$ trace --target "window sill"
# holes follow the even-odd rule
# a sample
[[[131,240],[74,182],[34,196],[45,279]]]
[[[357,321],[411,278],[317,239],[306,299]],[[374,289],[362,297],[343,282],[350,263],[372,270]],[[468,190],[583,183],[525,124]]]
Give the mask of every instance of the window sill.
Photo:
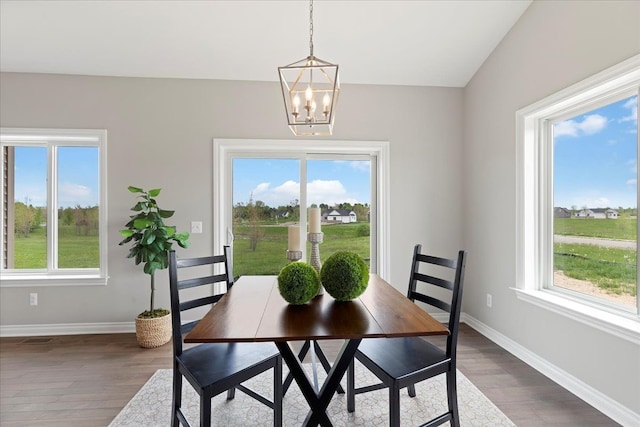
[[[4,276],[0,282],[0,288],[7,288],[16,287],[51,286],[105,286],[108,280],[108,276],[102,277],[98,275],[33,275],[15,275],[8,277]]]
[[[512,288],[514,289],[518,298],[525,301],[575,320],[636,344],[640,344],[640,319],[632,315],[628,316],[613,313],[584,304],[556,294],[549,291],[535,291]]]

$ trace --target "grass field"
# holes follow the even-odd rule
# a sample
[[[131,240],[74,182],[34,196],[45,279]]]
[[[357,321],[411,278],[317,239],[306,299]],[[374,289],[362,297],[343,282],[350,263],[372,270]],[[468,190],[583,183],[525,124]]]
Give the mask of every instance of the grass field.
[[[572,244],[554,243],[554,269],[564,271],[566,276],[581,280],[586,280],[611,293],[635,296],[637,292],[636,283],[636,251],[583,244]]]
[[[287,241],[287,228],[284,224],[279,226],[271,225],[263,226],[264,236],[258,243],[255,252],[251,251],[248,236],[250,229],[246,226],[234,226],[234,276],[249,275],[267,275],[278,274],[281,268],[290,262],[286,259]],[[322,230],[324,234],[323,242],[320,246],[321,261],[326,259],[333,253],[340,250],[344,250],[357,253],[367,261],[370,256],[369,236],[358,236],[357,231],[360,223],[349,224],[323,225]],[[310,246],[307,244],[307,254],[310,254]]]
[[[589,219],[567,218],[554,218],[554,234],[565,235],[593,237],[626,240],[636,240],[637,236],[637,219],[633,218],[603,219]]]
[[[58,260],[59,268],[99,268],[99,240],[97,236],[76,236],[71,226],[60,233],[59,241]],[[25,237],[16,237],[15,241],[14,264],[14,268],[19,269],[43,269],[47,267],[46,245],[46,228],[38,228]]]
[[[563,271],[566,276],[576,279],[588,281],[612,294],[625,294],[635,296],[637,292],[636,281],[636,250],[611,248],[592,245],[554,243],[554,269]],[[637,218],[599,219],[554,218],[554,234],[634,241],[637,239]]]

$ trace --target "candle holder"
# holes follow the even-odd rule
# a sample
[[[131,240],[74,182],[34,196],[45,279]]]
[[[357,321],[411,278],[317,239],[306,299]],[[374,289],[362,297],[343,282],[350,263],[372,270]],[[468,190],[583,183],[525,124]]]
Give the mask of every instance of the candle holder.
[[[309,232],[307,238],[311,245],[311,249],[310,258],[309,264],[320,274],[321,266],[319,246],[323,241],[323,232],[315,233]],[[324,293],[324,288],[321,283],[318,293],[320,295]]]
[[[294,262],[299,261],[301,258],[302,260],[302,251],[296,251],[286,250],[286,256],[289,261]]]

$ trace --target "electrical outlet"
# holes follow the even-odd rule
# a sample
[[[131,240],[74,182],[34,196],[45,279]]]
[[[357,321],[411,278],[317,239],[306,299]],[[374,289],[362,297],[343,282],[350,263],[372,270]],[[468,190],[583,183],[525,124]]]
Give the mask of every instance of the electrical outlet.
[[[487,292],[486,299],[486,303],[487,307],[491,308],[492,306],[492,295],[488,293]]]
[[[203,229],[202,226],[202,221],[192,221],[191,224],[191,233],[194,234],[201,234]]]
[[[30,293],[30,305],[33,306],[37,306],[38,304],[38,294],[36,293]]]

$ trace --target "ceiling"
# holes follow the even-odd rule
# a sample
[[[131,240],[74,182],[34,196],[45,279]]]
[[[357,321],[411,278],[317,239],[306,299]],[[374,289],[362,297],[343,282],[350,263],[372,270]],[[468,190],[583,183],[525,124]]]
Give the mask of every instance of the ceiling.
[[[266,0],[241,1],[17,1],[1,0],[0,5],[0,71],[95,75],[237,80],[277,81],[277,67],[303,59],[309,54],[309,3],[305,0],[274,1]],[[320,59],[339,64],[341,83],[464,87],[489,55],[530,4],[532,0],[462,1],[338,1],[316,0],[313,5],[314,53]]]

